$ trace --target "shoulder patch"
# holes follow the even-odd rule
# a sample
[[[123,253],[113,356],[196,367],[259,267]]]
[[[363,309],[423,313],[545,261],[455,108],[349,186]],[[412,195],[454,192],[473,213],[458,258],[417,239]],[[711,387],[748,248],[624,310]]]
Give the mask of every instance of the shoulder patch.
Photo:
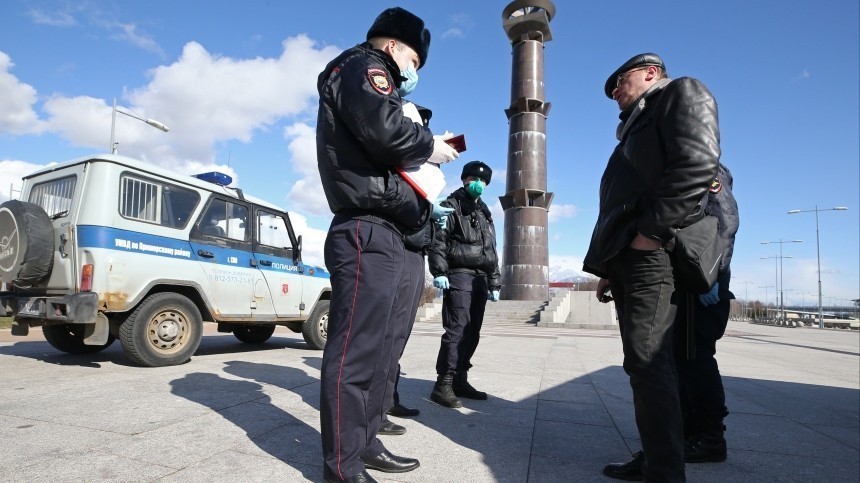
[[[722,187],[721,180],[720,182],[719,178],[715,178],[711,184],[709,188],[709,192],[713,194],[717,194],[721,191]]]
[[[393,87],[391,82],[389,79],[388,74],[385,70],[377,68],[368,68],[367,75],[371,85],[376,91],[384,95],[388,95],[392,93]]]

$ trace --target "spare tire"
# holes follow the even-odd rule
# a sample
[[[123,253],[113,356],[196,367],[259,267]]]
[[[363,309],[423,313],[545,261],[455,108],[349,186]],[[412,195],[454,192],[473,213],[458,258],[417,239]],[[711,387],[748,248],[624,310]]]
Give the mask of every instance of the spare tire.
[[[37,204],[15,200],[10,200],[0,204],[0,281],[24,288],[33,287],[48,276],[52,269],[54,248],[52,223],[46,212]]]

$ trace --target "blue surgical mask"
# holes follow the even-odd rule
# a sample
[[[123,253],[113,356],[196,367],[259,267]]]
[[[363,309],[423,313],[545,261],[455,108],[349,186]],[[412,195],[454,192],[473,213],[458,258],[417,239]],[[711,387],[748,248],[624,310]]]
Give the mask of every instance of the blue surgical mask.
[[[466,190],[471,197],[476,199],[480,197],[483,192],[485,187],[485,183],[481,180],[473,180],[466,186]]]
[[[407,96],[415,90],[418,82],[418,75],[412,64],[410,63],[405,70],[401,70],[401,76],[405,78],[401,83],[398,89],[399,95],[403,97]]]

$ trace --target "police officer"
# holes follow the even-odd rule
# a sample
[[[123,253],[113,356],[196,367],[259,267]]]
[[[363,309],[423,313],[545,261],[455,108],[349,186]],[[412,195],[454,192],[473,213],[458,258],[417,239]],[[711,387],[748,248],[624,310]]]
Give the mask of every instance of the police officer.
[[[419,460],[392,455],[376,437],[384,412],[384,401],[393,359],[399,356],[393,344],[397,333],[402,329],[401,308],[411,303],[411,295],[399,289],[404,270],[405,254],[403,235],[422,227],[431,219],[442,219],[447,211],[424,200],[394,172],[396,168],[410,169],[426,162],[441,164],[455,159],[458,153],[426,128],[403,116],[401,99],[418,85],[418,70],[426,64],[431,35],[420,18],[402,8],[391,8],[380,13],[367,33],[367,41],[341,53],[325,67],[318,80],[319,106],[317,125],[317,156],[322,185],[330,208],[334,215],[323,250],[332,285],[327,341],[321,368],[320,418],[325,481],[375,481],[365,469],[402,473],[419,467]]]
[[[458,397],[481,400],[487,400],[487,394],[477,390],[469,384],[467,374],[471,366],[471,359],[478,345],[486,301],[499,301],[500,281],[495,230],[490,210],[480,197],[484,189],[491,181],[492,170],[482,161],[473,161],[464,165],[461,177],[464,186],[451,194],[442,204],[455,209],[448,217],[445,228],[437,230],[428,258],[435,286],[444,290],[442,317],[444,329],[436,365],[437,381],[431,394],[431,400],[441,405],[454,408],[463,407]]]

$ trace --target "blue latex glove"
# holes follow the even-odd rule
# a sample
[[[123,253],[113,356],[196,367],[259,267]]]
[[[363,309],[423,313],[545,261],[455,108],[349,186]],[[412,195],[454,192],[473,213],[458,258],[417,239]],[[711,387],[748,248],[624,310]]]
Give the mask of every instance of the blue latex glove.
[[[492,290],[492,291],[488,293],[488,300],[492,301],[493,302],[498,302],[500,299],[500,291],[498,290]]]
[[[450,288],[449,280],[448,280],[447,276],[442,275],[444,276],[439,276],[435,277],[433,283],[434,287],[439,288],[446,290]]]
[[[713,305],[719,302],[719,296],[718,292],[719,288],[719,283],[715,282],[713,286],[708,293],[701,294],[698,296],[700,301],[702,305],[706,307],[710,305]]]
[[[455,209],[441,206],[438,201],[432,204],[431,218],[436,222],[439,227],[444,229],[446,227],[447,217]]]

